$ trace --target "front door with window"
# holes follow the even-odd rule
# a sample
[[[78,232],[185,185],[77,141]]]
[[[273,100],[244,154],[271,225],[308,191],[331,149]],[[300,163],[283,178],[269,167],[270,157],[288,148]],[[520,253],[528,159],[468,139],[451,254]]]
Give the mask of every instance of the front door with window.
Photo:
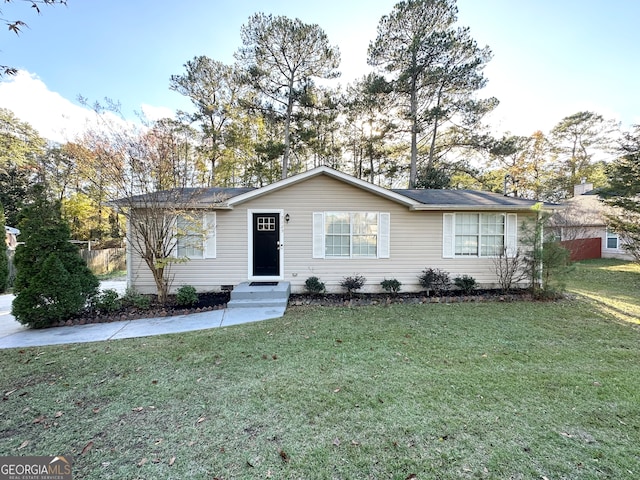
[[[253,271],[252,273],[254,277],[276,277],[280,276],[280,217],[279,213],[253,213]]]

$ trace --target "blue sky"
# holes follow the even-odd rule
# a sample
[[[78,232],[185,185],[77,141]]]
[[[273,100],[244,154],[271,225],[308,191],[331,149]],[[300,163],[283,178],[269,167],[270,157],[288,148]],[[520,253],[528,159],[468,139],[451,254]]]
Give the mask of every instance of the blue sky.
[[[252,13],[260,12],[299,18],[305,22],[319,24],[342,53],[341,83],[345,84],[368,72],[365,49],[374,37],[380,16],[391,12],[395,0],[325,0],[321,2],[236,0],[231,2],[215,0],[68,0],[68,7],[44,8],[39,17],[21,2],[1,6],[4,18],[25,20],[30,25],[19,37],[5,31],[0,34],[0,64],[8,64],[29,72],[0,82],[0,105],[9,108],[50,138],[75,131],[71,124],[84,114],[76,99],[79,94],[95,101],[107,97],[121,102],[125,114],[132,117],[134,111],[161,112],[190,108],[187,100],[168,89],[170,75],[182,73],[184,63],[197,55],[205,55],[230,64],[240,43],[240,28]],[[473,37],[483,46],[488,44],[495,55],[485,71],[490,82],[481,96],[496,96],[502,103],[491,119],[496,132],[511,131],[518,134],[529,134],[538,129],[546,131],[565,116],[587,109],[621,121],[624,127],[640,122],[640,97],[637,93],[640,75],[638,58],[640,2],[622,0],[458,0],[460,25],[469,26]]]

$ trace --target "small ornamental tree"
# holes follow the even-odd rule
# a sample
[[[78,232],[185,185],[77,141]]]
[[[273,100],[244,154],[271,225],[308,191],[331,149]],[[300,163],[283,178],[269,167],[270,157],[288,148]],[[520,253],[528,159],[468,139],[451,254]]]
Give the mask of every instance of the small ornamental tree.
[[[9,272],[9,266],[7,252],[7,246],[5,241],[5,237],[3,236],[0,242],[0,293],[2,293],[6,290],[8,282]],[[2,235],[6,235],[5,234],[4,229],[5,224],[5,220],[4,211],[2,204],[0,202],[0,228],[2,228]]]
[[[79,313],[98,292],[99,282],[79,254],[77,247],[69,242],[70,238],[69,226],[62,219],[59,204],[47,201],[43,195],[39,195],[35,202],[23,210],[23,219],[20,223],[21,238],[25,243],[16,250],[15,261],[17,272],[14,286],[15,298],[12,308],[12,313],[18,321],[33,328],[44,328]]]

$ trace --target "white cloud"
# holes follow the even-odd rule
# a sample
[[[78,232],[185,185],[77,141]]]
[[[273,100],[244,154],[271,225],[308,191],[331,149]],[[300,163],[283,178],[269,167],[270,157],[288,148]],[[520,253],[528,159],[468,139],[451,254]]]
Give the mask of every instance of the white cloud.
[[[0,83],[0,105],[12,111],[19,119],[28,123],[36,129],[43,138],[62,143],[73,139],[85,129],[87,124],[94,116],[93,112],[66,99],[56,92],[50,91],[44,83],[37,76],[25,71],[19,71],[17,75],[9,77],[4,81]]]
[[[175,111],[167,107],[159,107],[146,104],[142,104],[141,109],[143,114],[147,120],[154,121],[159,120],[165,118],[175,118]]]

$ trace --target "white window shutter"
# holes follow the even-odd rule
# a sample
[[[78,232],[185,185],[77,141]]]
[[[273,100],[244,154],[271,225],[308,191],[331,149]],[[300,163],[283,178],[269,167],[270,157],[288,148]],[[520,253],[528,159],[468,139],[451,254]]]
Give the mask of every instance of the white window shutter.
[[[170,249],[169,257],[178,258],[178,240],[177,215],[165,214],[163,222],[164,222],[163,229],[166,233],[168,237],[164,240],[167,242],[167,249]]]
[[[455,250],[454,246],[455,236],[454,232],[455,220],[455,215],[452,213],[443,213],[443,252],[442,254],[443,258],[454,258],[454,254]]]
[[[216,227],[217,229],[216,220],[216,212],[209,212],[204,214],[204,220],[203,225],[205,233],[204,246],[204,258],[216,258],[217,251],[216,250]]]
[[[324,220],[324,212],[313,212],[313,254],[313,258],[325,258],[325,243]]]
[[[517,214],[506,214],[506,229],[505,248],[507,257],[514,257],[517,253]]]
[[[379,213],[379,217],[378,244],[378,258],[390,258],[390,213]]]

